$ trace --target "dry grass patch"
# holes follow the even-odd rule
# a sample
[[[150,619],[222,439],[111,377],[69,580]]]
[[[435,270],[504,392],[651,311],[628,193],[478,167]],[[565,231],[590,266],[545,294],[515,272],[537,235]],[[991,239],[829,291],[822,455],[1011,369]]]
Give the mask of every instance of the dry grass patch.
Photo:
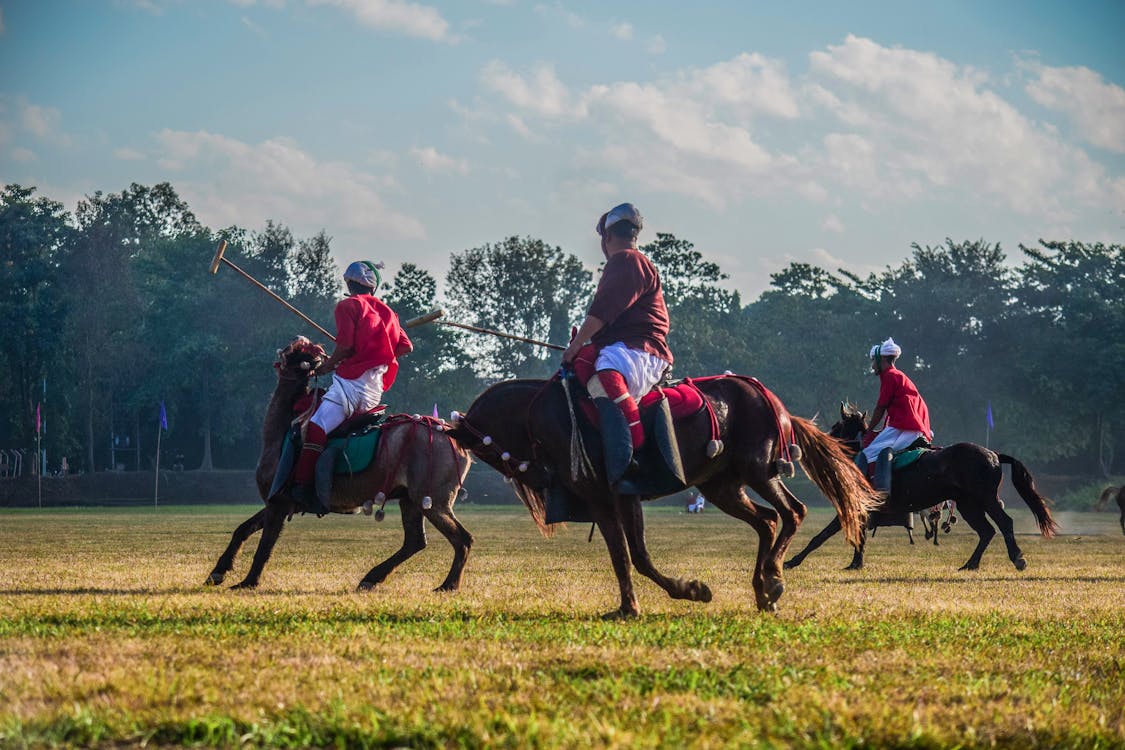
[[[440,536],[375,592],[359,595],[351,590],[366,571],[398,546],[402,534],[393,513],[382,526],[360,517],[295,520],[280,542],[258,592],[236,592],[200,586],[236,524],[253,509],[5,512],[0,521],[0,745],[100,745],[516,747],[836,747],[840,746],[1125,747],[1125,541],[1109,514],[1062,519],[1083,533],[1047,542],[1031,535],[1030,515],[1017,518],[1030,568],[1018,574],[997,543],[976,573],[957,572],[976,539],[960,527],[937,547],[907,544],[904,532],[882,529],[869,545],[867,571],[844,572],[850,550],[834,540],[789,576],[779,615],[754,613],[749,582],[753,535],[746,526],[715,512],[692,517],[658,507],[648,514],[653,559],[670,573],[700,577],[711,585],[716,598],[709,606],[673,601],[643,578],[637,591],[645,614],[635,622],[602,622],[597,615],[616,605],[616,587],[601,540],[586,544],[586,526],[544,541],[521,509],[465,507],[460,514],[477,539],[461,593],[431,593],[447,572],[451,551]],[[821,511],[805,522],[799,545],[828,519]],[[234,573],[246,570],[249,548]]]

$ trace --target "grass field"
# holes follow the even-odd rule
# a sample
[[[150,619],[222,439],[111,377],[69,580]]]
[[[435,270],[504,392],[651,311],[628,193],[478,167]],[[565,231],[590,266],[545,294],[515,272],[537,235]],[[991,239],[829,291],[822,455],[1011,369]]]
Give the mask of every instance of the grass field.
[[[940,546],[908,545],[903,531],[883,528],[869,544],[866,571],[844,572],[850,550],[836,538],[792,572],[777,615],[755,613],[748,578],[751,536],[749,528],[715,511],[692,517],[661,506],[648,513],[648,538],[654,558],[667,573],[702,577],[716,594],[710,605],[671,601],[649,581],[639,578],[640,619],[605,623],[598,615],[617,606],[616,587],[602,541],[585,542],[589,527],[574,525],[551,540],[540,538],[522,508],[466,506],[459,513],[477,539],[461,593],[431,593],[447,572],[452,551],[440,536],[373,593],[353,593],[358,579],[402,541],[396,511],[380,525],[365,517],[296,518],[286,530],[257,592],[238,592],[200,586],[236,524],[256,507],[0,512],[0,746],[645,747],[1125,747],[1125,541],[1112,514],[1062,514],[1064,536],[1048,541],[1035,536],[1027,509],[1013,510],[1029,568],[1018,574],[995,539],[978,573],[956,572],[976,540],[960,523]],[[801,527],[800,546],[830,518],[819,510]],[[245,572],[253,546],[247,546],[229,583]]]

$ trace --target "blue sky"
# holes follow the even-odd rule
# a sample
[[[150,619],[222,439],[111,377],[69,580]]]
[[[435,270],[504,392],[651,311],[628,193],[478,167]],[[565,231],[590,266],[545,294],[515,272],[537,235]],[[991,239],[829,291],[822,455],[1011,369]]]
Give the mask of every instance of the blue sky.
[[[642,243],[661,230],[688,239],[732,276],[729,285],[751,300],[768,285],[769,275],[796,260],[865,274],[908,257],[911,242],[939,244],[947,237],[1000,242],[1013,260],[1038,238],[1125,243],[1125,2],[863,2],[855,3],[474,1],[431,3],[394,0],[153,0],[86,2],[0,0],[0,181],[34,185],[71,208],[86,194],[169,180],[208,226],[262,228],[268,218],[289,225],[299,237],[327,230],[341,266],[356,258],[419,263],[444,281],[449,254],[514,234],[535,236],[577,254],[592,269],[601,259],[592,229],[599,214],[618,202],[632,200],[647,217]]]

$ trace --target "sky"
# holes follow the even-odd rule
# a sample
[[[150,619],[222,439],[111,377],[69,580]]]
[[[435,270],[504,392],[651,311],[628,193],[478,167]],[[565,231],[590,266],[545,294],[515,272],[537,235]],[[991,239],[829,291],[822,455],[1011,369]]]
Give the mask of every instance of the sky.
[[[797,261],[866,275],[909,258],[910,246],[979,239],[1000,243],[1013,263],[1038,239],[1125,243],[1125,2],[1012,0],[920,2],[668,2],[309,0],[0,0],[0,182],[27,185],[73,209],[85,195],[169,181],[206,226],[262,229],[268,219],[288,225],[299,238],[327,231],[340,267],[361,257],[385,262],[392,275],[404,261],[420,265],[444,283],[450,254],[519,234],[558,245],[593,269],[602,260],[594,227],[598,216],[619,202],[632,201],[646,218],[641,243],[664,231],[687,240],[730,275],[727,285],[749,302],[769,286],[770,275]]]

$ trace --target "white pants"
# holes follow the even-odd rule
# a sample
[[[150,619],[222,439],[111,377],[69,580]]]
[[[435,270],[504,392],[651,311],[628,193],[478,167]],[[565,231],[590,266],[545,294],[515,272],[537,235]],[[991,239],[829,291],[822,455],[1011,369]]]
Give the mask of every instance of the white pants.
[[[869,445],[862,450],[869,464],[877,460],[879,452],[888,447],[894,452],[904,450],[920,437],[930,438],[920,431],[905,431],[888,426],[878,433]]]
[[[595,364],[595,371],[612,370],[619,372],[623,377],[630,395],[637,400],[649,392],[660,381],[669,365],[667,361],[647,352],[630,348],[619,342],[605,347],[599,351]]]
[[[357,378],[348,380],[334,374],[332,384],[325,394],[321,404],[310,420],[329,433],[354,414],[368,411],[380,403],[383,392],[383,377],[388,367],[384,365],[370,369]]]

